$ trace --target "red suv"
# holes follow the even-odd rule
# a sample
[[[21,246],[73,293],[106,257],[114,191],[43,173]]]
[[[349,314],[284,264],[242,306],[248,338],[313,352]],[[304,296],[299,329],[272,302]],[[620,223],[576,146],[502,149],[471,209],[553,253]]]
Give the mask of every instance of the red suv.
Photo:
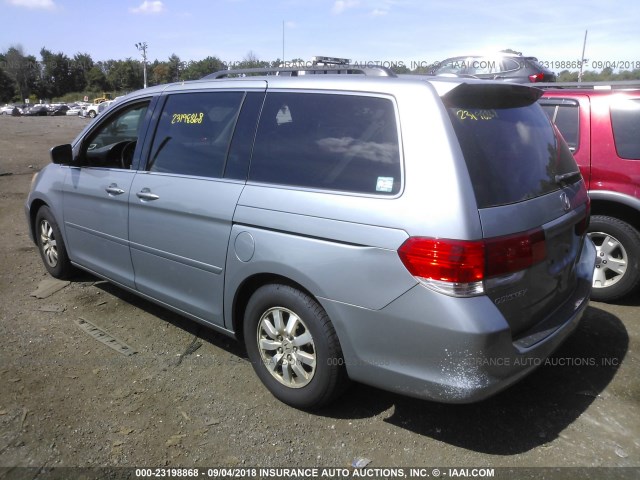
[[[557,126],[572,151],[587,185],[591,199],[591,219],[588,231],[598,250],[591,298],[600,301],[614,301],[632,292],[640,283],[640,82],[614,82],[610,84],[549,84],[539,102],[549,117]]]

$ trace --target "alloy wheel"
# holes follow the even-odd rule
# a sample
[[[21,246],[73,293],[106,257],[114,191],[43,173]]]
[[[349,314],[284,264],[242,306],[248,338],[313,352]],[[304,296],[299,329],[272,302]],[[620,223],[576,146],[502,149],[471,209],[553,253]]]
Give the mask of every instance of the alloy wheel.
[[[593,280],[593,288],[603,288],[612,286],[622,279],[627,269],[628,261],[627,253],[621,242],[611,235],[603,232],[592,232],[588,234],[596,247],[597,254],[596,259],[596,263]]]
[[[57,244],[52,225],[44,218],[40,223],[40,242],[44,258],[50,267],[55,268],[58,263],[58,255]]]
[[[306,324],[292,311],[283,307],[275,307],[265,311],[258,322],[257,335],[258,349],[263,363],[272,376],[280,383],[291,388],[300,388],[306,386],[312,379],[316,370],[316,350],[312,336]]]

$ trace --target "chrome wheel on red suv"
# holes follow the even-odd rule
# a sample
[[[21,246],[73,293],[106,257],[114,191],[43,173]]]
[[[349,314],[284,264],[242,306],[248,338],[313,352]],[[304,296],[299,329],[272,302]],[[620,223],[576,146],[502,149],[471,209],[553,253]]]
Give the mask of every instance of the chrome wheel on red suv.
[[[589,229],[589,235],[596,247],[597,253],[591,298],[598,301],[608,302],[616,300],[628,294],[640,284],[640,271],[639,267],[640,249],[640,235],[637,230],[625,222],[612,217],[597,215],[591,218]]]

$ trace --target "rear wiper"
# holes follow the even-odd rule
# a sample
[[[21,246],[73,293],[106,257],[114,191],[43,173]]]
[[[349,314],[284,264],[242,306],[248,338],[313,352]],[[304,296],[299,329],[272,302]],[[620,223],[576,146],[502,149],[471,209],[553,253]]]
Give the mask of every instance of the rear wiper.
[[[568,184],[573,182],[581,177],[581,175],[580,171],[573,171],[575,172],[570,172],[568,173],[555,175],[554,180],[555,178],[555,183],[562,184]]]

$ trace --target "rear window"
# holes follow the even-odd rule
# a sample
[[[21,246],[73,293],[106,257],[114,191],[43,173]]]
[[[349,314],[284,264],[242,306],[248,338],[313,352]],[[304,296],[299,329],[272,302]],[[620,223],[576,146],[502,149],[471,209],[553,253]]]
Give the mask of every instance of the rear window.
[[[543,195],[560,188],[555,176],[577,171],[578,168],[565,142],[557,136],[549,120],[536,103],[530,105],[511,108],[481,109],[456,106],[447,108],[465,158],[479,209],[514,203]]]
[[[537,69],[541,71],[547,70],[545,68],[545,67],[536,60],[534,59],[530,59],[530,64]]]
[[[616,150],[619,156],[626,159],[640,159],[640,138],[637,133],[640,132],[640,99],[614,101],[611,106],[611,114]]]
[[[316,93],[275,93],[267,93],[259,124],[249,174],[249,180],[295,186],[369,194],[392,195],[399,193],[401,183],[401,172],[398,135],[394,105],[390,99],[378,97]]]

